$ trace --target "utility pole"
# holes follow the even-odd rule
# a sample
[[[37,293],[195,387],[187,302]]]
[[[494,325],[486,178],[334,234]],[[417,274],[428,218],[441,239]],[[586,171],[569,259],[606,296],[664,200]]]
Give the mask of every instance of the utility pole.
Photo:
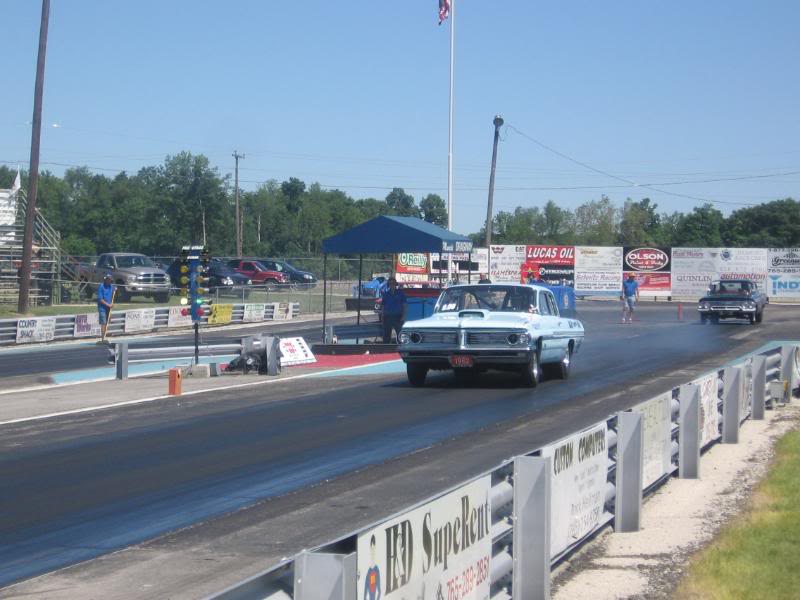
[[[237,257],[241,257],[243,252],[242,245],[242,221],[240,209],[239,178],[239,159],[245,159],[245,154],[240,154],[235,150],[232,155],[235,159],[235,205],[236,217],[235,221],[236,231],[236,253]]]
[[[35,218],[38,183],[41,127],[41,120],[45,63],[49,20],[50,0],[43,0],[40,28],[32,126],[31,148],[29,178],[29,190],[26,210],[22,262],[20,272],[20,284],[18,300],[18,313],[27,313],[30,288],[33,233]]]
[[[492,156],[490,176],[486,222],[485,228],[486,232],[486,243],[488,249],[491,244],[493,213],[493,199],[497,153],[499,138],[499,130],[505,122],[500,115],[495,115],[493,122],[495,128],[494,133],[493,151]]]

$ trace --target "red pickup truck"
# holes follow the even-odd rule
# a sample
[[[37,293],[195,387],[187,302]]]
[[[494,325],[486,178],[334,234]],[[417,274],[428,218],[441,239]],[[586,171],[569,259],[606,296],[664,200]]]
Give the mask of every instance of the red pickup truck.
[[[279,284],[284,284],[288,283],[286,275],[281,272],[269,270],[260,262],[255,260],[239,259],[229,260],[228,264],[233,270],[251,279],[254,285],[266,285],[268,290],[275,290]]]

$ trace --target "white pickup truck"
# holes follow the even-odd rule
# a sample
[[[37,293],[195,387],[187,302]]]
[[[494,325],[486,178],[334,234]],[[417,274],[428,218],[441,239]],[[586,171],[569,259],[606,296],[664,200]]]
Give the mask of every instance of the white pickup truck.
[[[79,267],[79,276],[83,291],[86,296],[93,296],[97,292],[97,287],[103,280],[105,274],[110,273],[117,288],[116,301],[128,301],[134,294],[154,298],[157,303],[168,303],[171,285],[169,276],[165,271],[159,268],[145,255],[128,253],[107,253],[99,256],[95,265],[91,267],[83,266]]]

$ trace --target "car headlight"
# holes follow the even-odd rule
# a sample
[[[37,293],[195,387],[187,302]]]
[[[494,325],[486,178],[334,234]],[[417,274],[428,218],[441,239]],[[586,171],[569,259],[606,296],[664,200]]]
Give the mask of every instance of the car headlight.
[[[401,344],[408,344],[410,341],[410,337],[407,333],[403,332],[401,332],[399,338],[400,345]]]
[[[127,277],[126,275],[126,280],[130,282],[136,282],[137,280],[137,276],[135,275],[128,275]]]
[[[246,283],[248,284],[246,285],[252,285],[252,280],[250,279],[248,279]]]
[[[711,306],[707,303],[701,303],[698,307],[702,310],[708,310],[710,307]]]
[[[755,308],[755,304],[752,302],[746,302],[745,304],[745,308],[749,309],[753,309]]]
[[[509,345],[525,345],[529,342],[529,338],[528,334],[524,333],[512,333],[507,336],[507,341]]]
[[[304,274],[303,277],[306,280],[311,280],[314,278],[309,274]]]
[[[227,276],[224,280],[224,284],[227,285],[233,285],[234,282],[233,282],[232,278],[228,277]]]

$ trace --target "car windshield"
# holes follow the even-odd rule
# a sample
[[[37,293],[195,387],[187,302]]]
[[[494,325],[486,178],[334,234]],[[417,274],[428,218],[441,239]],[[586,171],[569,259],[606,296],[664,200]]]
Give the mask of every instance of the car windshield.
[[[473,286],[461,286],[444,290],[437,303],[436,312],[455,312],[467,309],[483,309],[491,311],[514,312],[531,312],[536,306],[535,294],[532,289],[514,286],[490,285],[481,284]]]
[[[747,282],[733,281],[729,281],[725,282],[720,282],[712,284],[709,291],[713,294],[746,294],[750,292],[750,286]]]
[[[146,267],[155,268],[154,264],[150,259],[145,256],[139,255],[121,255],[115,257],[117,266],[119,268]]]

